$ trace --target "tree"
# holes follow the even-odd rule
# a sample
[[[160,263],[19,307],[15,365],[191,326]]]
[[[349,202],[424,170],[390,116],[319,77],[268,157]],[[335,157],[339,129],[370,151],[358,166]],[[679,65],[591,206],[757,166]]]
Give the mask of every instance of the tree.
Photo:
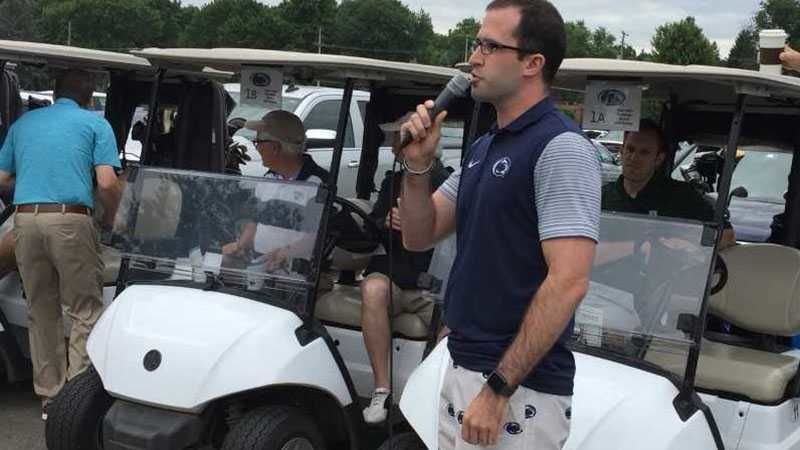
[[[145,47],[153,42],[153,36],[161,36],[164,26],[164,22],[157,11],[151,8],[148,0],[76,0],[56,1],[50,0],[44,3],[41,19],[41,31],[44,39],[48,42],[62,44],[70,43],[75,46],[118,51],[125,51],[131,48]]]
[[[281,49],[285,48],[290,40],[289,26],[280,16],[277,9],[266,6],[255,0],[215,0],[206,5],[194,14],[180,38],[181,45],[192,47],[241,47],[248,48]]]
[[[439,50],[439,55],[435,63],[437,64],[451,67],[460,62],[465,62],[469,57],[471,53],[471,44],[480,29],[480,22],[474,18],[468,18],[462,20],[453,28],[448,31],[447,35],[440,36],[436,46]]]
[[[735,67],[753,70],[758,69],[757,54],[757,44],[758,34],[753,27],[749,26],[741,30],[737,36],[734,45],[730,51],[727,62],[727,67]]]
[[[162,21],[162,26],[158,35],[151,37],[149,45],[159,47],[174,47],[178,45],[180,35],[183,30],[188,24],[191,17],[191,13],[198,9],[193,7],[182,8],[180,0],[146,0],[147,7],[156,12]]]
[[[586,25],[584,21],[579,21],[575,22],[567,22],[565,25],[567,40],[566,58],[583,58],[590,57],[592,50],[592,34]]]
[[[756,13],[754,19],[756,30],[780,28],[785,30],[790,37],[789,41],[793,47],[800,47],[800,3],[796,0],[763,0],[760,4],[760,8]]]
[[[417,60],[434,37],[430,16],[423,12],[414,13],[398,0],[342,0],[336,14],[334,29],[334,44],[327,47],[334,51],[347,54],[405,61]]]
[[[333,33],[333,25],[337,7],[336,0],[283,0],[277,11],[283,21],[292,25],[293,31],[288,38],[288,48],[293,50],[310,51],[317,51],[319,34],[322,30],[324,40]]]
[[[655,62],[683,65],[695,64],[714,65],[719,63],[719,51],[717,45],[709,40],[703,33],[702,29],[697,25],[693,17],[688,17],[678,22],[668,23],[658,27],[654,36],[651,41]]]
[[[0,2],[0,39],[25,40],[33,41],[38,39],[39,35],[36,23],[39,17],[40,7],[38,0],[6,0]]]
[[[622,50],[616,43],[616,37],[603,27],[600,27],[593,31],[588,28],[583,20],[574,22],[567,22],[565,25],[567,37],[567,58],[615,58],[619,57],[621,49],[623,58],[628,59],[633,59],[637,56],[634,49],[626,44]]]

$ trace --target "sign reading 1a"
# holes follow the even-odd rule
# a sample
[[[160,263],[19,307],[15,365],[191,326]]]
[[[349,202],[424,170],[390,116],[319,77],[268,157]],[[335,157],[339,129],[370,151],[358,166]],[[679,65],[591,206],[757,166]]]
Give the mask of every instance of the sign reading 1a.
[[[591,111],[591,116],[590,120],[592,124],[603,124],[606,122],[605,118],[605,114],[601,111]]]
[[[598,80],[589,82],[585,91],[584,100],[583,129],[592,129],[628,131],[638,131],[641,112],[642,86],[635,82],[602,81]]]

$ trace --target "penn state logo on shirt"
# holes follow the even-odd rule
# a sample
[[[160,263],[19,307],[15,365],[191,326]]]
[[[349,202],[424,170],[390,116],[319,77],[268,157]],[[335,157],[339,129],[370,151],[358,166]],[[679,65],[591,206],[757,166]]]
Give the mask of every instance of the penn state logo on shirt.
[[[530,419],[536,416],[537,412],[536,408],[532,405],[525,405],[525,417],[526,419]]]
[[[505,430],[508,434],[512,435],[516,435],[521,434],[523,430],[520,424],[516,422],[509,422],[505,424]]]
[[[511,166],[511,159],[508,157],[503,157],[495,162],[492,168],[492,173],[495,177],[502,178],[506,176],[510,172]]]

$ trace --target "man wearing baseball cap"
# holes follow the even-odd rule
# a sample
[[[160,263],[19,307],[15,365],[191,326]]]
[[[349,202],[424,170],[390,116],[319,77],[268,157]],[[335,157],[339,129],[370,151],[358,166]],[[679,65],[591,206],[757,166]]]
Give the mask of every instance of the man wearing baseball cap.
[[[245,122],[245,128],[256,131],[257,135],[253,142],[262,159],[263,165],[269,169],[267,176],[280,179],[321,183],[329,178],[328,171],[317,165],[310,155],[306,154],[306,139],[304,126],[299,118],[291,112],[280,110],[275,110],[264,115],[261,120],[249,121]]]
[[[274,110],[263,116],[261,120],[247,121],[244,128],[253,130],[257,133],[253,143],[261,156],[263,165],[269,169],[265,177],[276,179],[311,182],[320,184],[329,179],[329,172],[315,163],[311,156],[306,153],[306,140],[304,127],[300,119],[292,113],[284,110]],[[255,220],[243,228],[237,240],[224,246],[222,252],[227,257],[242,257],[253,250],[257,232],[257,225]],[[291,246],[303,243],[291,243],[285,247],[277,249],[261,258],[271,267],[281,265],[292,251]]]

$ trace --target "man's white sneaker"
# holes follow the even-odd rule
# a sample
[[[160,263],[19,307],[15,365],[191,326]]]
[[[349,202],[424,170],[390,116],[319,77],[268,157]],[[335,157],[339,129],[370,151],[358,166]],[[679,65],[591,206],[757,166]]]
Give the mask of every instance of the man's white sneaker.
[[[363,410],[363,416],[366,423],[371,424],[378,424],[383,422],[386,420],[388,412],[388,405],[387,405],[390,394],[390,390],[381,388],[377,388],[373,393],[371,401],[369,406]]]

